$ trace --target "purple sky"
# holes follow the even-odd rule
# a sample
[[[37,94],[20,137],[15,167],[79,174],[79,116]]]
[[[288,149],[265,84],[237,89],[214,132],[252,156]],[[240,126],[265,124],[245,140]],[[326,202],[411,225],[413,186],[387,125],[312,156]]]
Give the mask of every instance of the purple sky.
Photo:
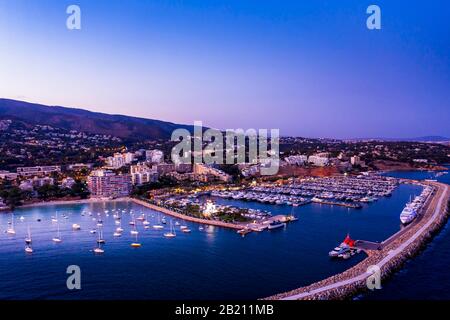
[[[82,11],[82,31],[70,31],[65,28],[66,10],[71,1],[50,1],[0,0],[0,97],[25,100],[44,104],[69,106],[110,113],[124,114],[190,124],[201,119],[205,125],[220,128],[280,128],[282,135],[347,138],[354,137],[414,137],[426,135],[450,136],[450,41],[450,3],[446,1],[390,1],[380,0],[288,1],[215,0],[177,1],[115,1],[85,0],[77,1]],[[375,2],[382,9],[382,31],[369,31],[366,27],[366,7]]]

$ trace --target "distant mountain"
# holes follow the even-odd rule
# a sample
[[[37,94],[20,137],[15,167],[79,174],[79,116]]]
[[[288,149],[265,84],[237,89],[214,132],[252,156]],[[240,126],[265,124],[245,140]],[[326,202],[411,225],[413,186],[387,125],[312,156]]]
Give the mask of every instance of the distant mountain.
[[[377,141],[384,141],[393,142],[397,141],[404,142],[433,142],[437,143],[450,142],[450,138],[448,138],[441,136],[422,136],[424,137],[408,138],[365,138],[349,139],[345,139],[345,141],[368,141],[372,140]]]
[[[93,112],[81,109],[63,107],[61,106],[49,106],[8,99],[0,99],[0,119],[10,119],[32,125],[48,125],[54,127],[85,132],[93,134],[104,134],[114,136],[131,141],[136,141],[160,139],[169,139],[173,131],[178,128],[185,128],[192,132],[192,126],[176,124],[157,120],[134,117],[122,115],[112,115],[103,113]]]
[[[444,136],[426,136],[422,137],[419,137],[411,139],[411,141],[426,142],[445,142],[450,141],[450,138],[442,137]]]

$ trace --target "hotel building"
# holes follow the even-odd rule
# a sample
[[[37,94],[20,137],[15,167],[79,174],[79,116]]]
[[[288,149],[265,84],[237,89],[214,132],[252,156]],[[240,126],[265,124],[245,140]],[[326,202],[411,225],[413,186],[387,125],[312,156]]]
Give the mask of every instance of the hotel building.
[[[19,176],[25,176],[23,177],[32,176],[43,176],[48,175],[54,172],[58,172],[57,173],[61,172],[61,167],[59,166],[38,166],[34,167],[21,167],[17,168],[17,172]]]
[[[87,183],[92,196],[97,197],[121,197],[128,196],[131,191],[131,176],[127,174],[121,175],[117,175],[111,171],[107,170],[95,170],[88,176]]]

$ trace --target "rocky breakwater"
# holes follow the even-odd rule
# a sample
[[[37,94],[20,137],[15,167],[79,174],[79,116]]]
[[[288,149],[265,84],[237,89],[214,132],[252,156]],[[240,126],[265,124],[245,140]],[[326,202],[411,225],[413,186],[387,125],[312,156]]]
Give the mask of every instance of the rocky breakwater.
[[[402,266],[406,260],[417,254],[423,247],[445,223],[449,214],[449,210],[448,205],[450,193],[447,185],[435,182],[427,182],[436,188],[436,191],[429,202],[421,219],[411,225],[406,232],[402,232],[391,240],[379,250],[373,251],[367,251],[368,257],[358,264],[342,273],[330,277],[316,283],[287,292],[275,295],[265,298],[265,300],[276,300],[280,299],[293,300],[340,300],[349,298],[368,289],[367,288],[366,279],[372,274],[368,272],[368,268],[372,266],[379,266],[381,273],[381,280],[385,279]]]

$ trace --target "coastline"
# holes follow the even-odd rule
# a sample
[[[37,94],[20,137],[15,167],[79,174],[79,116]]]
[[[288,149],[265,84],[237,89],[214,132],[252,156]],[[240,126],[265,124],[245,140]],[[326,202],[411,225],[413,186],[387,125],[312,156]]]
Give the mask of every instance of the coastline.
[[[401,267],[409,259],[415,256],[423,247],[445,224],[449,214],[447,205],[449,200],[450,190],[450,186],[440,183],[434,182],[430,184],[438,188],[436,192],[430,200],[427,206],[426,211],[421,219],[404,232],[394,241],[389,241],[394,235],[382,242],[385,245],[383,249],[378,251],[371,250],[366,252],[368,256],[361,262],[349,269],[343,272],[311,284],[286,292],[273,295],[262,299],[263,300],[341,300],[350,298],[367,290],[366,279],[373,274],[368,271],[368,268],[375,265],[379,267],[381,272],[381,280],[385,280]]]
[[[76,204],[95,203],[109,201],[107,202],[124,201],[130,201],[130,198],[126,197],[124,198],[118,198],[114,199],[104,198],[93,198],[74,200],[63,200],[45,201],[26,204],[15,208],[13,211],[17,209],[24,208],[37,207],[46,206],[59,205]]]

